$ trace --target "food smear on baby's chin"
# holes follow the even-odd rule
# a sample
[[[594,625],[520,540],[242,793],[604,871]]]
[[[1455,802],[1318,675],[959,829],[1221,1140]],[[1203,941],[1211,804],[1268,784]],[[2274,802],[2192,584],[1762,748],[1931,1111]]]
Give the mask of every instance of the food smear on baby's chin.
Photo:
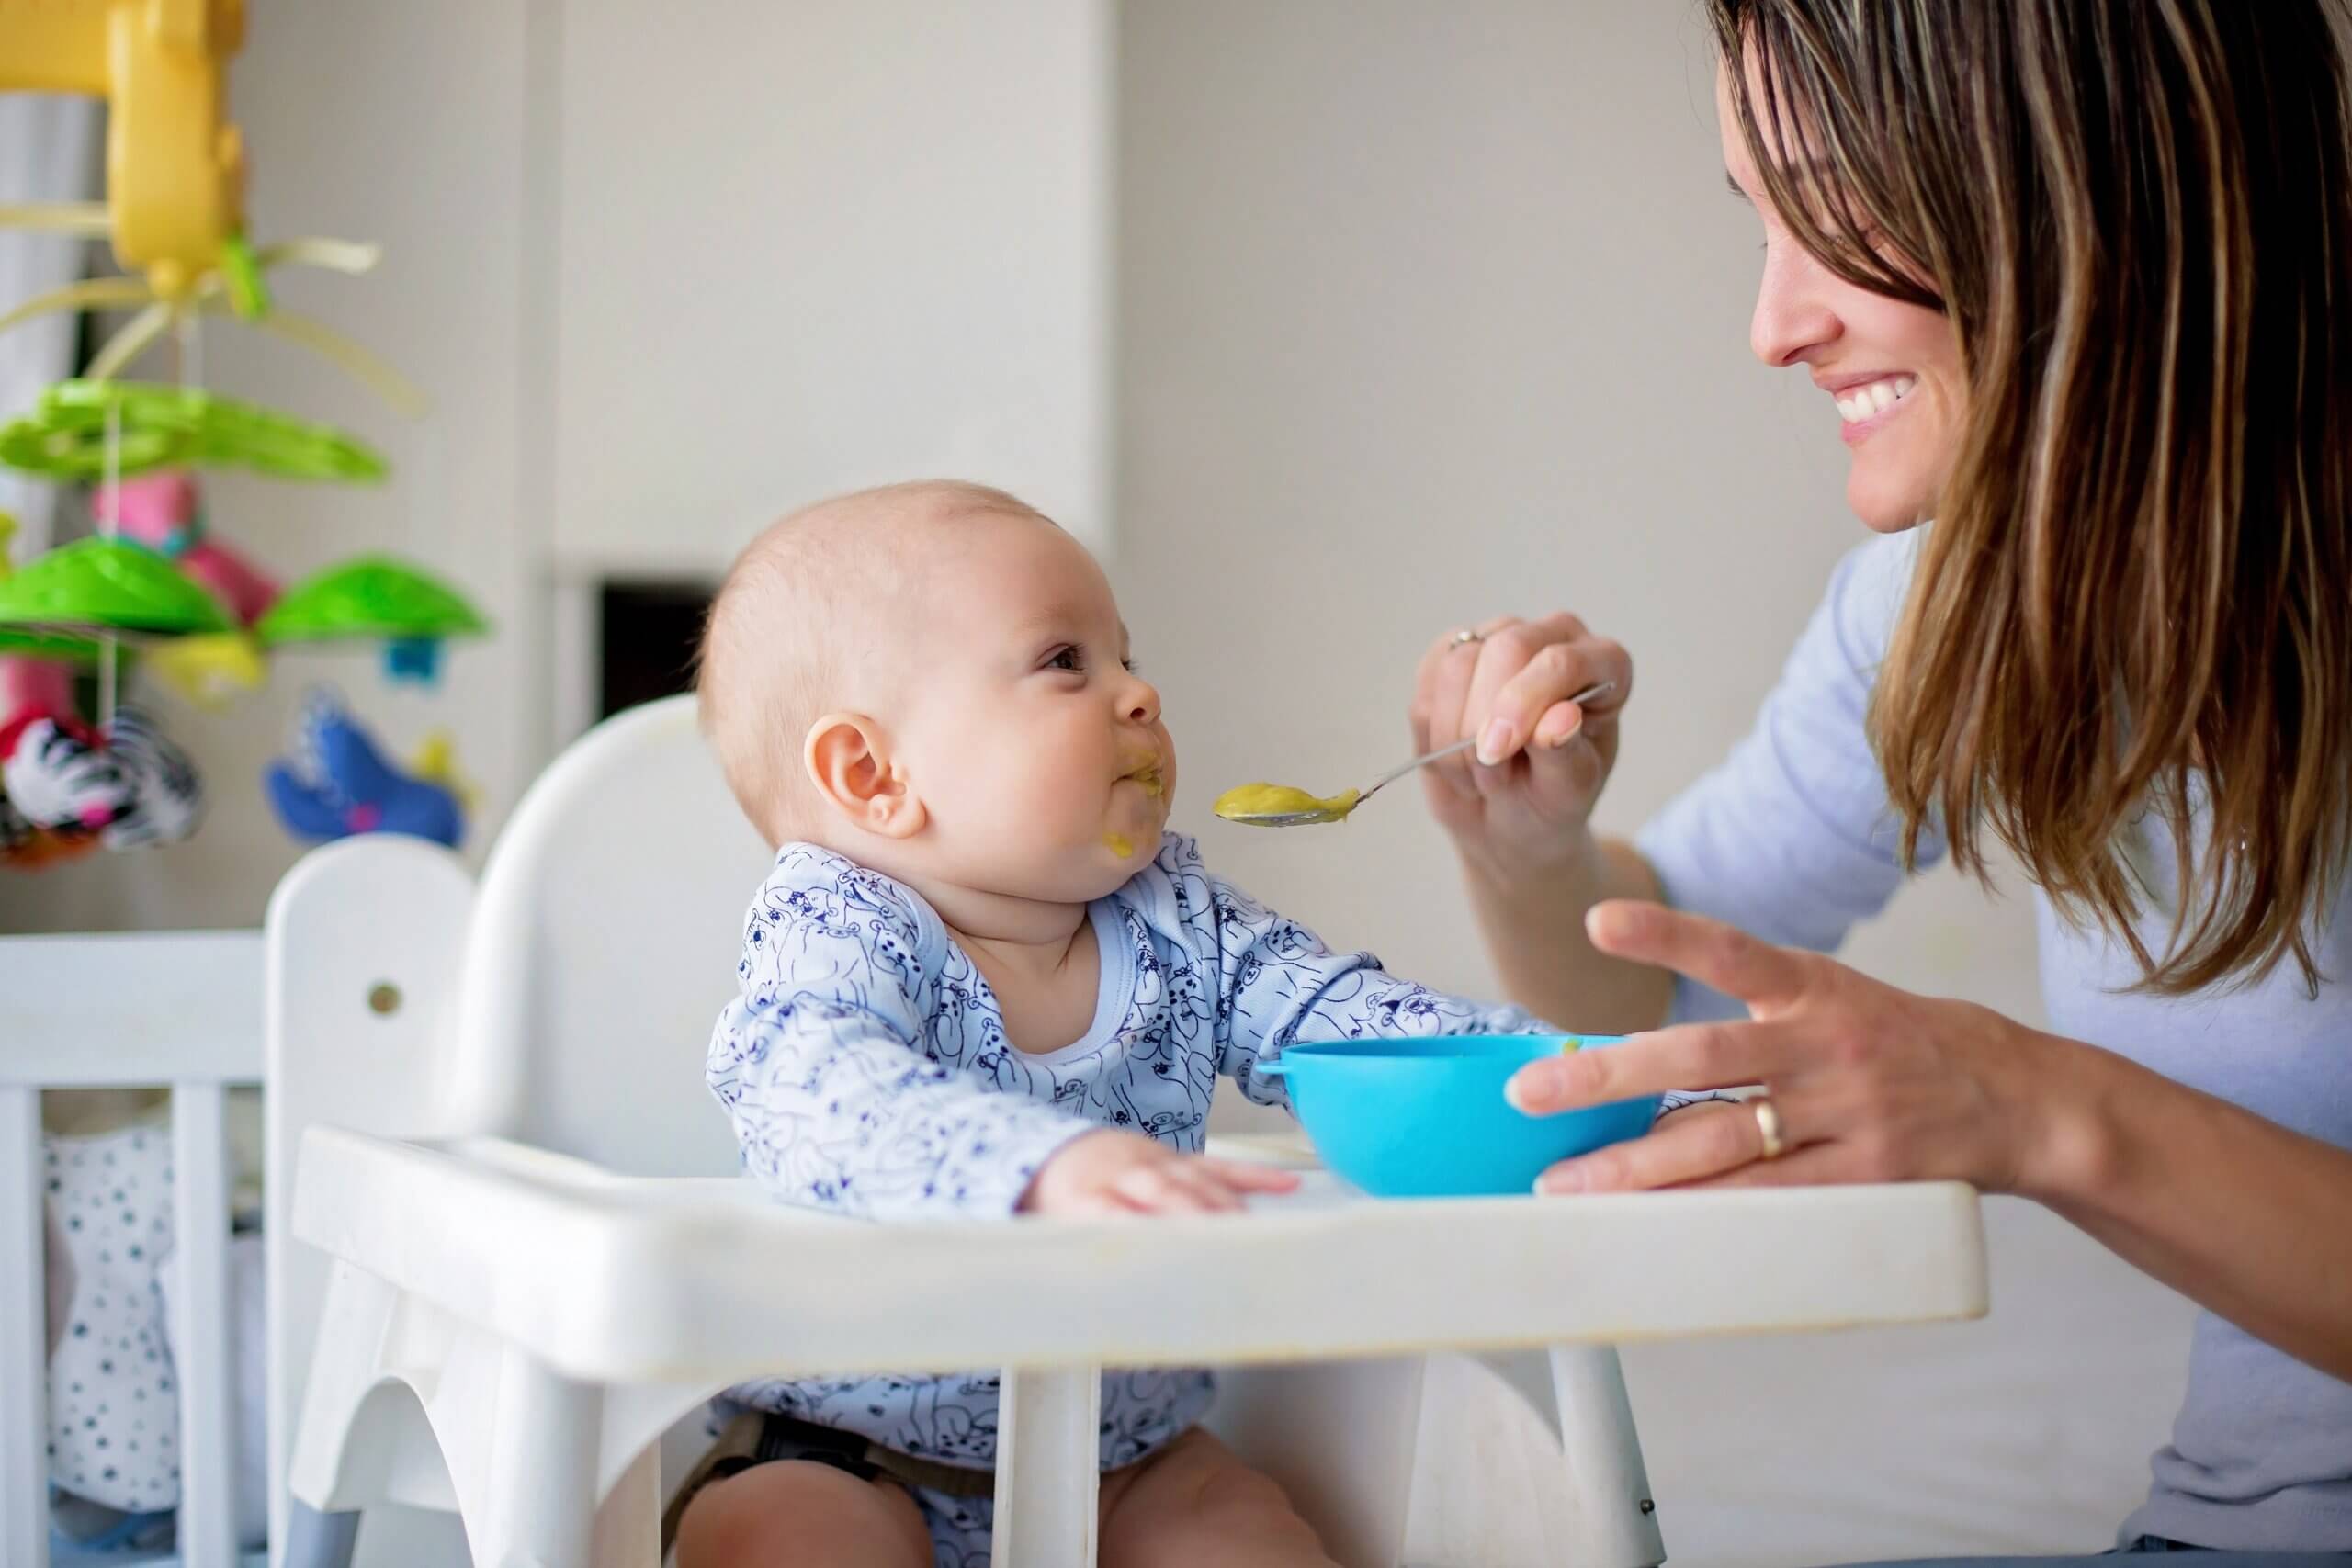
[[[1133,856],[1136,848],[1131,840],[1123,835],[1114,832],[1106,834],[1102,841],[1119,859],[1125,860]]]
[[[1272,816],[1299,816],[1314,821],[1333,822],[1343,820],[1354,808],[1361,797],[1359,790],[1350,789],[1335,796],[1320,797],[1295,787],[1259,782],[1231,788],[1219,796],[1212,807],[1216,816],[1233,820]]]

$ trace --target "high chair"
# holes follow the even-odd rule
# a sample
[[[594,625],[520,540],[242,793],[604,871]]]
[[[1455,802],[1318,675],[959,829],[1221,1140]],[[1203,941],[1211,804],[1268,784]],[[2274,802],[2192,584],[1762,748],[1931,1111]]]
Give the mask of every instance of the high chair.
[[[1029,1219],[926,1228],[869,1226],[780,1207],[739,1178],[730,1131],[701,1083],[704,1043],[729,986],[741,917],[768,857],[728,795],[681,697],[604,724],[557,761],[519,804],[478,886],[453,857],[420,842],[368,837],[319,850],[292,871],[271,902],[266,936],[271,1130],[274,1222],[301,1244],[277,1249],[272,1388],[289,1495],[274,1537],[281,1562],[330,1562],[347,1551],[356,1511],[386,1500],[458,1511],[479,1565],[653,1565],[662,1503],[657,1441],[720,1387],[762,1373],[1003,1369],[995,1557],[1001,1568],[1082,1568],[1094,1561],[1098,1374],[1102,1365],[1220,1365],[1219,1433],[1277,1477],[1349,1568],[1536,1562],[1645,1568],[1665,1556],[1612,1343],[1631,1337],[1934,1320],[1981,1314],[1986,1294],[1975,1194],[1960,1186],[1419,1202],[1365,1201],[1310,1171],[1299,1194],[1236,1216],[1077,1223]]]

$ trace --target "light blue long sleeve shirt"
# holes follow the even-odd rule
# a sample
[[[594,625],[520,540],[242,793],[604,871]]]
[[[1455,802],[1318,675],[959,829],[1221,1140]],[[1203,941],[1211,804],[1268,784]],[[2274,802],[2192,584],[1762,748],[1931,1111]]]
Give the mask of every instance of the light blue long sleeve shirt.
[[[1207,872],[1192,840],[1169,834],[1152,863],[1089,910],[1102,960],[1093,1021],[1079,1041],[1054,1052],[1025,1053],[1010,1043],[989,986],[925,900],[906,886],[812,844],[785,845],[749,911],[738,974],[740,995],[721,1013],[707,1059],[707,1080],[733,1123],[748,1170],[785,1201],[885,1221],[1009,1215],[1041,1165],[1071,1138],[1108,1127],[1136,1132],[1187,1153],[1202,1149],[1212,1091],[1222,1076],[1253,1101],[1287,1105],[1282,1080],[1256,1070],[1295,1040],[1552,1032],[1521,1009],[1481,1006],[1389,976],[1371,953],[1344,954]],[[984,1469],[994,1462],[998,1381],[993,1371],[956,1376],[761,1381],[729,1392],[731,1401],[844,1429],[917,1458]],[[1105,1375],[1101,1459],[1106,1469],[1139,1459],[1202,1418],[1213,1394],[1207,1371],[1162,1370]],[[955,1280],[941,1280],[942,1311],[954,1311]]]
[[[1749,734],[1722,764],[1674,801],[1637,837],[1671,904],[1729,921],[1776,943],[1833,952],[1854,923],[1879,911],[1904,879],[1883,774],[1867,740],[1863,716],[1917,559],[1917,533],[1868,542],[1844,559]],[[2129,947],[2091,927],[2075,930],[2038,896],[2042,987],[2052,1027],[2315,1138],[2352,1149],[2352,927],[2341,900],[2315,928],[2315,955],[2327,977],[2313,998],[2291,962],[2249,987],[2177,998],[2124,993],[2139,977]],[[2257,1551],[2352,1551],[2352,1388],[2208,1314],[2193,1330],[2188,1392],[2169,1445],[2154,1455],[2151,1495],[2122,1527],[2123,1540],[2147,1533],[2215,1548]],[[1686,979],[1674,1003],[1680,1018],[1738,1016],[1737,1005]],[[2174,898],[2169,847],[2152,836],[2136,860],[2154,878],[2158,900]],[[2139,934],[2153,953],[2165,951],[2168,905],[2145,913]],[[2352,1214],[2314,1209],[2312,1225],[2352,1226]],[[1920,846],[1923,865],[1943,853],[1932,839]]]

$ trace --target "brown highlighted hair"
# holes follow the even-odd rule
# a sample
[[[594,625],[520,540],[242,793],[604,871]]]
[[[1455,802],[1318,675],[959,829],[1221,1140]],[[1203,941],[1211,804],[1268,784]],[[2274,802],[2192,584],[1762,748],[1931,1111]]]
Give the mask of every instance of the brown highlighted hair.
[[[2352,188],[2341,9],[2322,0],[1708,0],[1737,120],[1773,206],[1803,245],[1852,284],[1948,314],[1964,367],[1962,427],[1870,717],[1909,854],[1927,821],[1941,823],[1961,868],[1984,875],[1984,833],[1996,834],[2070,918],[2093,919],[2136,953],[2146,990],[2172,995],[2261,978],[2290,955],[2315,992],[2312,928],[2341,887],[2352,820]],[[2143,814],[2171,848],[2168,878],[2125,852]],[[2134,925],[2152,905],[2168,905],[2169,932],[2152,943]]]

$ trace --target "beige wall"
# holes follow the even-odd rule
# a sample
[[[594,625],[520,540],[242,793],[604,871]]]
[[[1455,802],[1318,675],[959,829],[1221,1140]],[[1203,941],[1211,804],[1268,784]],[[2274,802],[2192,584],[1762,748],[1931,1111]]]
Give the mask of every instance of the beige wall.
[[[387,445],[402,474],[382,495],[218,479],[220,525],[289,574],[360,548],[391,547],[442,566],[487,602],[502,635],[458,655],[441,693],[390,692],[358,654],[288,659],[269,694],[226,716],[172,715],[211,773],[214,817],[192,844],[0,881],[0,930],[251,922],[296,850],[269,821],[254,781],[308,681],[337,679],[400,746],[446,722],[496,813],[510,805],[561,724],[548,592],[561,559],[714,567],[752,516],[808,488],[953,457],[1082,515],[1102,470],[1116,470],[1107,536],[1147,667],[1164,685],[1186,754],[1182,816],[1229,874],[1403,969],[1469,990],[1489,987],[1443,845],[1406,788],[1340,832],[1256,834],[1213,824],[1204,806],[1220,784],[1274,773],[1339,785],[1403,754],[1406,682],[1429,637],[1480,615],[1573,607],[1635,649],[1641,689],[1604,818],[1627,828],[1715,759],[1743,727],[1837,555],[1859,536],[1838,498],[1843,458],[1823,399],[1746,354],[1753,220],[1720,190],[1706,49],[1691,6],[1665,1],[1134,0],[1119,11],[1114,76],[1086,85],[1107,25],[1083,0],[1037,0],[992,31],[813,3],[703,73],[675,31],[650,35],[631,74],[632,13],[601,1],[523,7],[421,1],[258,6],[235,99],[254,150],[256,230],[379,237],[391,251],[366,281],[288,277],[285,294],[390,352],[439,399],[435,422],[405,429],[306,355],[229,327],[209,334],[206,357],[220,384],[350,423]],[[2035,1010],[2027,920],[1941,876],[1856,944],[1862,962],[1916,985]],[[984,130],[1000,152],[955,166],[1011,171],[1001,200],[963,203],[932,269],[902,264],[939,192],[903,174],[858,185],[813,167],[758,177],[755,54],[776,58],[778,144],[888,171]],[[936,345],[941,389],[895,401],[876,391],[911,333],[882,331],[934,295],[978,318],[995,288],[1017,291],[997,324]],[[745,282],[860,189],[876,199],[832,223],[836,247],[901,258],[865,299],[837,262],[795,260],[765,296]],[[673,405],[721,367],[739,394],[774,389],[775,453],[746,458],[747,431]],[[1100,100],[1115,97],[1112,286],[1088,273],[1102,208]],[[531,141],[531,61],[569,90],[563,120]],[[1114,309],[1117,366],[1105,407],[1085,322]],[[931,135],[865,131],[893,101],[933,114]],[[856,443],[814,422],[854,406],[884,433]],[[674,495],[643,452],[676,449]],[[628,103],[631,81],[655,83],[667,110]],[[926,89],[890,92],[888,62]]]
[[[1170,0],[1127,6],[1121,17],[1119,579],[1146,669],[1162,685],[1184,758],[1180,824],[1200,831],[1213,863],[1342,943],[1368,945],[1415,976],[1475,991],[1492,988],[1445,847],[1413,790],[1400,786],[1343,829],[1273,833],[1216,824],[1204,805],[1223,784],[1267,775],[1336,789],[1406,755],[1405,699],[1421,649],[1444,628],[1495,614],[1572,609],[1634,651],[1638,693],[1603,821],[1627,829],[1712,763],[1745,728],[1838,555],[1862,536],[1840,501],[1845,458],[1828,402],[1797,375],[1766,371],[1745,346],[1758,237],[1752,215],[1723,191],[1707,43],[1695,6],[1666,0],[1488,0],[1441,6],[1412,0]],[[1915,888],[1854,945],[1860,963],[1913,986],[2039,1013],[2028,908],[1994,905],[1948,874]]]

